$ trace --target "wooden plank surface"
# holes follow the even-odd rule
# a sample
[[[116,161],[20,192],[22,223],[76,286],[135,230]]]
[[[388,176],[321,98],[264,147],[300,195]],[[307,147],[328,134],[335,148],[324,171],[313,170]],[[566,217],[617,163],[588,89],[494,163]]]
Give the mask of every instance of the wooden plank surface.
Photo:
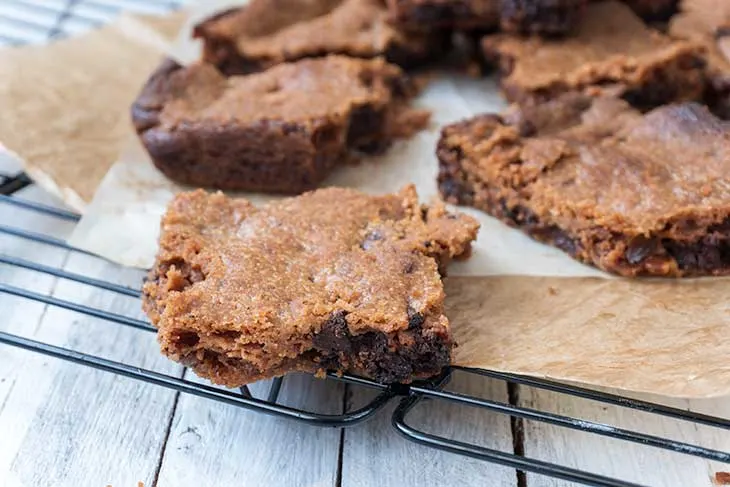
[[[337,480],[340,434],[338,429],[320,428],[208,401],[197,397],[182,395],[179,400],[166,447],[158,486],[197,487],[201,485],[231,486],[235,485],[256,486],[335,486]],[[293,375],[285,378],[280,394],[280,403],[326,414],[336,414],[342,411],[344,387],[340,384],[301,375]],[[251,391],[255,397],[266,397],[269,387],[269,380],[251,385]],[[189,371],[186,378],[196,379]]]
[[[397,435],[390,422],[394,404],[372,421],[345,431],[344,436],[342,487],[429,485],[427,486],[485,486],[496,487],[517,486],[515,470],[414,444]],[[513,447],[509,418],[466,407],[426,400],[407,416],[408,424],[423,431],[512,453]],[[481,397],[507,402],[506,383],[456,372],[449,386],[455,390]],[[350,404],[357,404],[372,396],[372,392],[359,389],[350,400]]]
[[[172,391],[76,365],[60,362],[46,391],[33,428],[28,431],[13,466],[26,485],[37,485],[47,482],[58,485],[135,485],[139,480],[151,485],[157,471],[175,397]],[[83,352],[174,375],[181,375],[183,368],[161,357],[154,335],[56,308],[49,308],[39,327],[38,339]],[[138,300],[59,279],[53,294],[55,297],[128,316],[141,317]],[[97,278],[138,287],[141,279],[140,272],[122,270],[101,260],[78,254],[71,254],[63,269]],[[33,452],[41,451],[49,445],[57,445],[64,455],[45,455],[40,459],[46,464],[41,467]],[[65,329],[65,339],[59,340],[56,334]]]
[[[151,485],[157,470],[175,396],[173,392],[84,367],[3,346],[0,375],[8,385],[1,396],[0,429],[3,433],[0,451],[0,486],[62,485],[136,485],[139,480]],[[11,320],[2,319],[3,330],[49,343],[163,372],[180,374],[183,369],[159,356],[154,336],[53,307],[47,307],[22,299],[2,295],[4,310],[10,310]],[[138,300],[3,265],[2,279],[20,287],[129,316],[141,317]],[[142,275],[137,271],[126,271],[96,258],[55,249],[39,244],[30,244],[14,237],[4,237],[2,253],[61,267],[74,272],[138,287]],[[27,212],[20,218],[16,209],[4,205],[3,212],[14,214],[13,224],[20,222],[50,235],[61,236],[71,227],[68,223]],[[32,189],[22,195],[29,199],[45,199]],[[45,228],[39,228],[38,220],[50,221]]]
[[[713,487],[716,473],[730,470],[730,466],[668,451],[535,422],[525,422],[525,455],[645,485],[673,487]],[[521,387],[519,395],[522,406],[606,424],[727,452],[730,452],[730,432],[629,409],[612,406],[542,390]],[[628,394],[635,398],[730,419],[730,399],[725,399],[694,401],[647,395]],[[538,475],[528,475],[526,484],[532,487],[547,487],[567,486],[575,484]]]
[[[16,482],[11,476],[16,475],[11,468],[28,430],[34,427],[36,420],[36,411],[41,407],[43,395],[36,392],[50,388],[56,364],[38,355],[0,345],[0,422],[0,486],[12,485]],[[2,315],[0,330],[32,337],[37,334],[37,328],[46,311],[46,307],[38,303],[27,302],[21,303],[19,299],[0,293],[0,308]],[[68,254],[63,251],[48,249],[38,244],[20,241],[16,238],[0,234],[0,253],[9,254],[28,259],[33,259],[46,265],[61,266]],[[0,282],[18,287],[27,287],[46,294],[52,291],[56,281],[50,277],[0,265]],[[55,227],[55,222],[31,215],[19,220],[15,217],[16,209],[0,204],[0,222],[6,223],[12,220],[18,227],[40,231]]]

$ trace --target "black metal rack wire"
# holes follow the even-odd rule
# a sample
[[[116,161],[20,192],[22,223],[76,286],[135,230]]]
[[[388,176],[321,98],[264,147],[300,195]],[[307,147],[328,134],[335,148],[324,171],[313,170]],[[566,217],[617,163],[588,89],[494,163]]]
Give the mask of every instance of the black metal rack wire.
[[[513,393],[520,387],[543,389],[567,396],[577,397],[614,407],[631,409],[730,432],[730,420],[555,382],[492,371],[453,367],[434,380],[406,385],[385,385],[356,376],[328,374],[327,380],[346,383],[351,387],[369,388],[378,392],[373,399],[356,409],[339,414],[325,414],[280,404],[278,395],[284,378],[274,379],[265,397],[254,397],[246,386],[239,391],[224,390],[173,376],[84,353],[0,331],[0,343],[185,393],[259,412],[316,426],[343,428],[356,425],[374,416],[393,400],[398,402],[391,419],[394,429],[408,440],[433,448],[515,468],[520,472],[531,472],[588,485],[608,487],[629,487],[637,484],[531,458],[525,456],[517,440],[513,451],[500,451],[419,429],[409,422],[412,413],[426,401],[441,401],[509,416],[514,434],[519,437],[523,421],[535,421],[706,459],[730,464],[730,453],[590,421],[519,406],[514,393],[507,403],[444,389],[454,371],[504,381]],[[0,293],[65,309],[112,323],[154,333],[154,328],[145,321],[57,298],[34,290],[11,286],[0,279]],[[18,267],[135,298],[141,296],[139,290],[0,253],[0,270],[5,266]],[[20,211],[36,212],[72,222],[78,221],[79,216],[71,212],[18,198],[16,193],[33,182],[24,174],[0,174],[0,205],[12,205]],[[112,13],[119,5],[111,6],[104,1],[66,0],[62,8],[54,10],[59,16],[50,25],[42,25],[24,21],[33,29],[45,28],[49,39],[63,34],[64,21],[79,15],[73,8],[86,4]],[[7,238],[28,240],[74,252],[83,252],[54,237],[15,227],[11,222],[0,222],[0,234]],[[35,9],[54,9],[47,5],[14,0],[7,2]],[[5,36],[0,43],[23,43],[26,39]],[[173,8],[180,2],[135,2],[139,4],[163,4]],[[100,22],[89,17],[88,23],[93,26]],[[136,0],[125,0],[128,5]]]
[[[143,13],[160,13],[180,6],[185,0],[64,0],[3,0],[0,4],[0,26],[9,28],[0,28],[0,45],[16,45],[53,39],[103,25],[124,10],[131,10]]]

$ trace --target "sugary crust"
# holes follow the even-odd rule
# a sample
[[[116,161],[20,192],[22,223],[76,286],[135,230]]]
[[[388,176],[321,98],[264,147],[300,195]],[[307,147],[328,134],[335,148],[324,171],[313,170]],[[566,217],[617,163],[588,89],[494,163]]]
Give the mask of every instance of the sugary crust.
[[[225,189],[296,193],[315,188],[334,166],[348,160],[350,151],[373,152],[383,150],[393,138],[410,135],[428,122],[427,113],[407,108],[406,102],[414,93],[412,86],[399,68],[380,59],[366,60],[330,56],[279,65],[264,72],[245,76],[225,77],[210,64],[200,63],[185,67],[168,60],[152,76],[133,105],[132,116],[136,128],[155,165],[169,178],[184,184]]]
[[[406,33],[392,27],[388,22],[388,11],[379,0],[327,0],[320,2],[313,0],[254,0],[249,6],[227,11],[203,22],[194,29],[194,36],[204,41],[203,59],[217,66],[226,74],[243,74],[258,71],[279,63],[332,54],[340,54],[364,58],[382,57],[405,68],[413,67],[435,58],[448,46],[448,36],[435,33]]]
[[[408,187],[396,195],[370,196],[344,188],[324,189],[257,207],[245,200],[199,191],[177,195],[161,222],[160,253],[144,287],[144,309],[158,329],[162,352],[218,383],[231,387],[294,370],[319,371],[326,369],[354,372],[386,382],[403,381],[435,374],[448,363],[452,343],[443,309],[444,294],[439,271],[452,258],[466,257],[479,226],[472,218],[447,212],[442,205],[420,206],[414,188]]]
[[[614,1],[591,3],[575,35],[558,40],[542,39],[534,37],[522,38],[501,34],[484,37],[482,41],[483,52],[489,61],[500,67],[502,90],[509,101],[521,103],[549,100],[569,91],[578,91],[594,95],[609,94],[624,97],[635,105],[646,108],[677,101],[701,100],[704,88],[704,48],[701,43],[690,41],[674,41],[649,28],[626,6]]]
[[[522,229],[537,239],[556,246],[580,260],[619,275],[685,276],[730,274],[730,185],[726,176],[730,162],[730,128],[696,103],[661,107],[644,116],[616,98],[592,100],[580,95],[572,95],[546,104],[515,109],[502,115],[486,115],[445,127],[438,146],[440,192],[447,200],[480,208],[507,223]]]

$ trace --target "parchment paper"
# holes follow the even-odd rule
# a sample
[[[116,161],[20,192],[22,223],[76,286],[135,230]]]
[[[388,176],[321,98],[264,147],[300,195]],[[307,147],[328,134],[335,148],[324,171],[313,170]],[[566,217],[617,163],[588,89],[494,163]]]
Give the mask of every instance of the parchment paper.
[[[448,313],[459,345],[454,356],[455,364],[534,375],[609,387],[684,397],[709,397],[730,394],[730,309],[727,298],[730,280],[718,279],[676,281],[658,280],[631,281],[615,279],[576,262],[559,251],[537,243],[480,212],[463,209],[479,218],[483,226],[471,260],[452,266],[446,284]],[[130,136],[124,152],[105,177],[70,243],[126,265],[149,267],[155,254],[159,218],[173,194],[186,188],[170,183],[154,168],[135,137]],[[440,125],[477,113],[498,110],[504,106],[492,80],[477,80],[446,76],[433,81],[417,102],[433,111],[433,127],[408,141],[397,143],[386,155],[337,170],[326,184],[350,186],[374,193],[393,191],[408,182],[415,182],[423,199],[436,197],[435,177],[437,170],[434,149]],[[174,56],[184,60],[195,48],[193,42],[177,42]],[[271,198],[264,195],[245,195],[258,203]],[[146,75],[137,79],[136,88],[143,83]]]
[[[83,211],[105,174],[117,158],[121,147],[129,139],[128,107],[136,95],[140,83],[159,62],[160,57],[169,47],[170,40],[178,31],[186,15],[181,12],[165,17],[124,15],[104,28],[47,45],[0,49],[0,105],[3,109],[0,119],[0,143],[23,164],[26,171],[37,183],[78,211]]]

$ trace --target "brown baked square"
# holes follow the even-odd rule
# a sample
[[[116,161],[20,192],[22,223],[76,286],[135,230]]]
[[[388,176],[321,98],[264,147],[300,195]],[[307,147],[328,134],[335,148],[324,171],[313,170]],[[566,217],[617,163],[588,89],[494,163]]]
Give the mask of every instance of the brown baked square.
[[[276,64],[332,54],[339,54],[364,58],[384,57],[390,62],[409,68],[430,60],[442,53],[449,43],[446,35],[427,32],[409,33],[399,31],[388,23],[388,11],[381,0],[253,0],[249,5],[223,12],[199,24],[194,30],[194,36],[201,39],[204,45],[203,59],[217,66],[226,74],[243,74],[258,71]]]
[[[437,151],[440,163],[439,184],[443,197],[449,201],[479,208],[541,241],[556,246],[577,259],[622,276],[673,276],[730,275],[730,132],[730,124],[720,121],[698,103],[686,103],[661,107],[643,115],[618,98],[592,98],[578,94],[570,94],[547,103],[513,108],[501,115],[485,115],[444,127]]]
[[[369,153],[382,151],[394,137],[408,135],[427,124],[429,113],[407,108],[406,102],[414,92],[408,80],[399,68],[380,59],[367,60],[335,56],[279,64],[266,71],[245,76],[224,77],[213,65],[199,63],[184,67],[167,60],[150,79],[133,106],[132,113],[135,126],[143,143],[158,169],[171,179],[184,184],[223,189],[287,193],[293,194],[316,188],[335,166],[348,161],[352,152]]]
[[[680,4],[680,12],[671,19],[669,30],[670,35],[683,39],[687,39],[702,43],[706,47],[707,69],[707,90],[705,96],[705,101],[718,116],[726,119],[730,118],[730,2],[723,0],[683,0]]]
[[[345,188],[323,189],[257,207],[246,200],[198,191],[177,195],[162,219],[159,254],[144,288],[144,308],[159,332],[158,336],[163,353],[214,382],[232,387],[293,371],[322,372],[326,370],[349,372],[384,382],[402,382],[434,375],[449,363],[452,344],[448,320],[444,314],[444,293],[439,268],[444,269],[451,258],[467,257],[479,226],[472,218],[447,211],[442,205],[420,206],[414,187],[406,187],[398,193],[375,197]]]
[[[502,34],[487,36],[482,39],[482,48],[487,59],[498,64],[501,72],[501,87],[507,99],[512,102],[545,101],[570,91],[584,92],[594,95],[606,94],[623,97],[639,108],[648,108],[675,101],[698,100],[702,99],[704,84],[704,51],[701,43],[689,41],[675,41],[651,29],[625,5],[614,1],[605,1],[590,4],[574,35],[558,40],[533,37],[523,38]]]

